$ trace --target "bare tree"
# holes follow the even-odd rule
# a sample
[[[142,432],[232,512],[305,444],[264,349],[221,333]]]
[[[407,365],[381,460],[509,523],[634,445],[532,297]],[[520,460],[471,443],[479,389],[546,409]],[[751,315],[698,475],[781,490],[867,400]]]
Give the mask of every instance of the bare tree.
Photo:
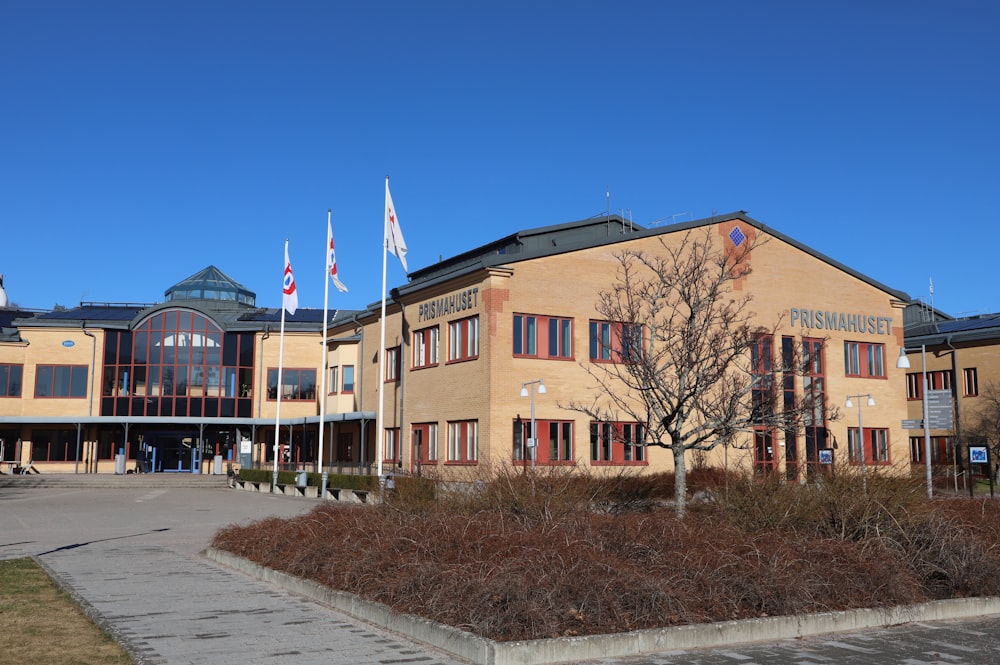
[[[783,377],[801,374],[808,357],[772,352],[773,336],[781,320],[769,328],[759,325],[750,307],[752,296],[734,287],[751,272],[750,253],[764,241],[747,237],[739,247],[722,248],[712,226],[702,232],[689,231],[677,242],[659,238],[662,251],[654,254],[632,249],[617,254],[618,272],[615,286],[601,293],[596,309],[601,318],[613,323],[614,334],[598,342],[605,361],[584,365],[588,373],[597,381],[598,395],[592,403],[572,402],[565,407],[586,414],[598,422],[633,421],[645,426],[643,445],[667,448],[673,452],[676,514],[683,518],[686,508],[686,452],[709,451],[720,445],[733,443],[738,435],[760,430],[796,430],[810,418],[823,418],[824,404],[813,404],[808,394],[791,405],[777,399]]]

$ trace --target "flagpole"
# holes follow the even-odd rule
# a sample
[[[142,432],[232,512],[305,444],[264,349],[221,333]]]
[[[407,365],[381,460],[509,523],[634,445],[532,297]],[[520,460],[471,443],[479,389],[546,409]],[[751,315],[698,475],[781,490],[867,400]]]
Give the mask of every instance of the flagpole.
[[[388,238],[387,219],[383,226],[383,251],[382,274],[381,311],[381,327],[377,382],[379,387],[378,394],[378,403],[376,433],[376,448],[377,474],[380,482],[382,482],[383,468],[383,456],[384,434],[383,430],[384,416],[383,398],[384,390],[384,368],[386,321],[386,283]],[[385,184],[386,190],[386,202],[384,214],[388,216],[388,188],[389,176],[386,176]]]
[[[324,456],[324,432],[327,390],[327,363],[328,359],[327,336],[328,298],[331,266],[330,261],[330,246],[332,242],[332,224],[331,219],[332,211],[328,208],[328,231],[324,277],[324,294],[322,350],[321,361],[321,372],[322,370],[320,398],[319,442],[318,446],[321,477],[320,499],[325,499],[328,477]]]
[[[272,492],[277,494],[278,474],[279,439],[280,429],[280,415],[281,401],[283,390],[282,380],[284,336],[285,320],[285,304],[283,299],[281,313],[280,331],[279,340],[279,360],[277,376],[277,384],[274,451],[272,487]],[[288,240],[286,237],[285,244],[285,256],[287,259],[288,253]]]

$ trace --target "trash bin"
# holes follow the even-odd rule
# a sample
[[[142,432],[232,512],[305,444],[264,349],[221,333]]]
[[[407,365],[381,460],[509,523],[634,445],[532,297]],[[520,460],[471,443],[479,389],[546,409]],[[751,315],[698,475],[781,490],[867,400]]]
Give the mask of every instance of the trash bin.
[[[115,475],[122,475],[126,473],[126,459],[124,453],[120,453],[115,455]]]
[[[221,475],[223,472],[223,459],[221,455],[215,455],[213,459],[213,475]]]
[[[297,487],[302,488],[306,487],[308,485],[307,472],[303,470],[304,471],[298,471],[296,475],[296,483]]]

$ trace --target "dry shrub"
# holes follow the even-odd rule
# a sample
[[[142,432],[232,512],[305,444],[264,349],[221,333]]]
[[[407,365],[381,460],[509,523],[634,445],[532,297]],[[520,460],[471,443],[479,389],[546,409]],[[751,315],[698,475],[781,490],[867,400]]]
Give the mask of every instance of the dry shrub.
[[[903,515],[897,523],[895,529],[887,528],[881,535],[883,541],[896,550],[920,579],[925,591],[930,598],[940,598],[1000,595],[1000,510],[995,501],[960,498],[944,498],[932,501],[933,509]]]
[[[869,470],[867,482],[859,475],[843,468],[810,484],[789,484],[774,473],[763,477],[744,474],[731,477],[726,487],[714,489],[717,510],[748,529],[773,528],[810,532],[820,537],[859,541],[896,523],[900,515],[927,510],[922,486],[913,479],[888,475],[877,470]]]
[[[905,484],[870,476],[867,494],[846,479],[830,479],[821,486],[790,486],[780,482],[732,482],[729,493],[678,521],[670,507],[616,512],[592,509],[618,495],[647,496],[648,485],[629,491],[628,478],[590,477],[561,471],[525,475],[514,471],[432,503],[422,499],[417,507],[407,507],[401,494],[379,506],[345,506],[323,503],[307,515],[226,528],[216,536],[212,545],[260,563],[418,615],[498,640],[596,634],[699,622],[911,603],[950,596],[1000,592],[1000,558],[993,543],[1000,542],[1000,511],[993,502],[958,500],[920,500]]]

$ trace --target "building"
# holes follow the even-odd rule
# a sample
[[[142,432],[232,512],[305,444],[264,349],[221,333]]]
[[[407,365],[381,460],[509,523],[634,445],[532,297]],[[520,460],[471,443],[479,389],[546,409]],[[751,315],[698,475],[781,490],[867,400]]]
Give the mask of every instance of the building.
[[[614,215],[522,231],[410,273],[409,281],[388,293],[383,351],[381,299],[364,310],[332,312],[326,330],[328,357],[325,369],[319,350],[324,333],[322,311],[302,310],[287,318],[282,382],[277,381],[280,310],[256,308],[254,295],[213,267],[167,289],[160,305],[88,303],[64,312],[3,311],[0,344],[0,428],[4,462],[49,471],[113,472],[122,455],[127,467],[163,471],[218,472],[219,461],[271,468],[277,429],[280,466],[314,469],[319,455],[319,420],[324,415],[323,462],[327,469],[471,478],[505,465],[582,466],[597,470],[665,471],[673,467],[669,450],[638,445],[646,440],[641,422],[597,422],[565,406],[599,396],[586,371],[589,364],[614,361],[600,340],[613,338],[617,323],[596,317],[597,298],[615,279],[615,253],[627,249],[654,251],[692,231],[710,231],[721,247],[734,247],[748,239],[768,239],[752,250],[752,270],[736,287],[753,296],[753,308],[764,325],[781,322],[770,343],[773,349],[800,348],[813,360],[809,374],[784,383],[785,397],[798,399],[807,388],[822,404],[839,408],[839,418],[816,420],[798,432],[749,431],[735,445],[709,454],[704,462],[780,473],[792,482],[835,462],[860,465],[859,433],[863,434],[866,465],[908,469],[909,438],[901,423],[907,412],[904,372],[893,364],[904,344],[903,312],[910,298],[740,213],[647,229]]]
[[[836,407],[855,395],[851,410],[841,407],[839,420],[812,423],[801,432],[748,432],[735,449],[718,450],[705,461],[714,465],[732,464],[779,472],[790,480],[801,480],[835,460],[861,465],[858,449],[859,423],[863,429],[867,464],[908,470],[907,437],[900,425],[906,409],[902,372],[892,362],[903,345],[903,311],[909,297],[756,222],[742,212],[666,227],[645,229],[614,216],[522,231],[411,273],[409,283],[392,291],[387,305],[385,355],[380,359],[381,311],[378,303],[331,329],[335,349],[357,345],[362,383],[359,400],[365,411],[378,411],[380,388],[385,412],[383,432],[373,432],[383,467],[414,474],[467,477],[500,465],[581,465],[594,469],[671,470],[671,453],[663,448],[634,445],[643,440],[642,422],[596,422],[565,406],[598,397],[586,364],[609,361],[596,341],[617,325],[595,317],[598,294],[615,280],[615,253],[629,248],[656,252],[661,238],[673,243],[690,231],[711,229],[722,246],[760,235],[770,240],[753,250],[752,273],[736,286],[753,294],[753,305],[763,324],[782,320],[772,348],[803,347],[815,360],[811,375],[786,385],[800,398],[806,384],[821,403]],[[524,443],[532,438],[527,422],[535,418],[538,452],[533,458]],[[330,385],[336,386],[337,367],[333,366]]]
[[[968,488],[966,472],[969,468],[968,446],[986,446],[993,457],[997,454],[1000,437],[996,424],[1000,414],[997,410],[1000,384],[1000,314],[951,317],[923,303],[912,303],[905,311],[907,367],[906,382],[907,414],[910,456],[913,465],[927,467],[928,456],[937,483],[954,488]],[[972,468],[974,474],[986,474],[986,467],[975,463]],[[925,410],[928,417],[924,428]]]
[[[277,428],[280,310],[255,307],[255,295],[212,265],[167,289],[161,304],[85,303],[65,311],[33,312],[10,308],[0,311],[0,458],[9,469],[31,469],[44,472],[129,472],[138,471],[219,473],[222,462],[264,466],[273,462],[276,431],[282,468],[313,462],[318,452],[319,399],[317,378],[322,358],[323,311],[300,309],[285,321],[280,424]],[[331,440],[360,441],[367,416],[350,401],[334,400],[340,411],[326,414]],[[352,453],[344,459],[360,464],[360,447],[347,444]]]

